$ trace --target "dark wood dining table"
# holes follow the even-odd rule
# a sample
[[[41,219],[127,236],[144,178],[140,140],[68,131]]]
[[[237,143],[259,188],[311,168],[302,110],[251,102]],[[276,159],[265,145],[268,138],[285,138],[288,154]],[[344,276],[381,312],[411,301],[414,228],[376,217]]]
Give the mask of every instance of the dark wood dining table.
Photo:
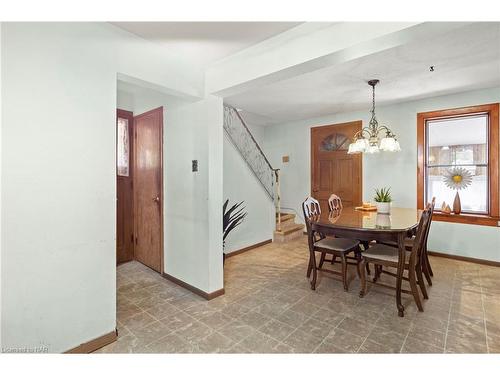
[[[339,237],[358,239],[363,243],[367,243],[374,240],[382,242],[387,241],[394,241],[398,243],[399,255],[397,273],[398,275],[396,287],[396,302],[399,314],[403,314],[404,308],[401,302],[401,284],[405,261],[406,253],[404,243],[405,238],[415,233],[422,210],[407,208],[391,208],[390,214],[382,214],[371,211],[365,211],[357,210],[353,207],[344,207],[342,210],[323,213],[311,222],[311,229],[316,232]]]

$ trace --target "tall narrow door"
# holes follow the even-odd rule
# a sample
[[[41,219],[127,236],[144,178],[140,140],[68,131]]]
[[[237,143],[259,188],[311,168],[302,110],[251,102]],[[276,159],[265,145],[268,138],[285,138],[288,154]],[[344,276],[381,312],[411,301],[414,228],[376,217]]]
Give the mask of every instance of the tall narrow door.
[[[117,190],[116,221],[116,241],[117,263],[129,261],[134,258],[134,246],[133,197],[133,167],[132,169],[133,153],[132,141],[133,139],[133,113],[118,109],[117,112],[116,135],[116,158]]]
[[[134,117],[135,145],[134,196],[136,240],[135,245],[135,259],[160,273],[162,269],[162,251],[163,245],[162,232],[163,212],[162,203],[163,199],[162,192],[163,181],[162,162],[162,144],[163,110],[162,107]]]
[[[347,154],[348,147],[352,138],[357,131],[361,129],[362,125],[361,121],[311,128],[311,193],[313,197],[319,200],[322,211],[328,211],[328,199],[331,194],[336,194],[341,198],[344,206],[360,205],[362,202],[362,158],[360,154],[352,155]]]

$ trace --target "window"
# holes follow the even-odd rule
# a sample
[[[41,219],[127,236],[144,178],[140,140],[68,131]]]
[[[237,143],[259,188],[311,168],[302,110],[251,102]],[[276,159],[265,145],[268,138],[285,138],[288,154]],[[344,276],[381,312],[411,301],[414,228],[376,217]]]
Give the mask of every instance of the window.
[[[118,118],[117,125],[117,172],[118,176],[129,176],[129,153],[130,155],[129,148],[130,143],[129,136],[129,124],[128,119]]]
[[[445,179],[446,173],[456,167],[460,167],[470,173],[472,178],[471,184],[459,192],[461,200],[462,211],[469,213],[488,214],[488,159],[487,155],[488,145],[488,114],[483,114],[439,119],[430,119],[426,121],[427,142],[426,147],[427,161],[425,173],[426,177],[425,182],[425,200],[429,201],[435,196],[438,203],[445,201],[452,205],[456,191],[446,186]],[[440,205],[435,209],[440,210]]]
[[[320,151],[331,151],[344,150],[348,150],[350,143],[350,139],[346,135],[339,133],[335,133],[329,135],[322,140],[320,146]]]
[[[419,208],[423,208],[424,204],[436,196],[436,218],[440,220],[488,225],[497,225],[499,212],[498,187],[499,183],[498,162],[499,157],[498,122],[498,104],[488,105],[422,113],[418,113],[418,195],[417,199]],[[452,206],[456,191],[446,185],[445,175],[456,168],[462,168],[470,177],[470,184],[465,188],[459,191],[462,209],[462,213],[458,215],[445,215],[440,212],[442,201]]]

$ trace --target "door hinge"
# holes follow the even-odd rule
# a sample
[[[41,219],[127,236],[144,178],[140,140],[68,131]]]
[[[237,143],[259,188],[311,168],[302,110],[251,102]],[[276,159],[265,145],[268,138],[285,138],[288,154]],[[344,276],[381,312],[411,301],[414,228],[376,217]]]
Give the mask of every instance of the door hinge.
[[[137,246],[138,242],[138,238],[136,235],[135,239],[135,243]]]
[[[134,236],[135,235],[131,234],[131,243],[134,243]]]

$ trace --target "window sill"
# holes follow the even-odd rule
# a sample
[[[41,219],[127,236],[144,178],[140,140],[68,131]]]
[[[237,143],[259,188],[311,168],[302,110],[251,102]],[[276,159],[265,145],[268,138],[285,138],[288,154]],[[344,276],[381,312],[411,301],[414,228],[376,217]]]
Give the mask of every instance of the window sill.
[[[438,221],[457,223],[477,225],[499,227],[500,218],[493,217],[484,215],[466,214],[446,214],[438,212],[433,213],[433,220]]]

